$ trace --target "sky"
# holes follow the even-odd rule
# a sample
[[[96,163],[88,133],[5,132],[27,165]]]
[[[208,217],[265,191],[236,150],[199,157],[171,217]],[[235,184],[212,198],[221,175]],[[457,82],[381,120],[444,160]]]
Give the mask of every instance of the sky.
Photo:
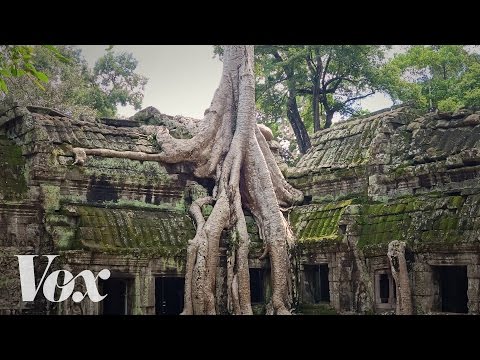
[[[163,113],[171,115],[182,115],[197,118],[202,118],[205,111],[209,106],[214,93],[219,83],[222,70],[222,64],[218,58],[213,58],[213,45],[115,45],[114,50],[118,52],[126,51],[131,52],[138,61],[137,73],[146,76],[149,80],[145,88],[145,94],[142,108],[153,106]],[[362,108],[374,111],[391,106],[392,102],[382,94],[376,94],[361,101]],[[85,58],[92,67],[97,59],[103,55],[108,45],[79,45]],[[131,106],[118,108],[118,117],[127,117],[133,115],[136,111]]]

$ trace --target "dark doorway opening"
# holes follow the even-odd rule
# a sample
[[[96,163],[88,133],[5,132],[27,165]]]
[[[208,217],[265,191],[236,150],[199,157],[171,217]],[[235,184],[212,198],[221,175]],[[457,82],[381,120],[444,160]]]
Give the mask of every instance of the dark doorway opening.
[[[101,313],[105,315],[126,315],[131,314],[131,292],[133,288],[133,279],[123,278],[110,278],[106,280],[99,279],[99,286],[102,295],[107,294],[106,298],[100,302],[101,306]]]
[[[184,299],[184,278],[180,277],[155,277],[155,307],[156,315],[179,315],[183,311]]]
[[[387,274],[380,274],[379,285],[379,290],[381,303],[387,303],[389,302],[390,292],[390,282],[389,275]]]
[[[328,264],[321,264],[319,265],[304,265],[304,273],[306,285],[307,299],[315,303],[326,302],[330,302],[330,298],[329,281],[328,277],[329,273]]]
[[[252,268],[248,270],[250,270],[250,285],[251,299],[251,303],[262,303],[265,301],[264,280],[264,269]]]
[[[463,313],[468,313],[468,298],[467,293],[468,287],[467,266],[436,266],[433,267],[435,279],[438,286],[438,298],[436,302],[438,310],[442,312]]]
[[[375,305],[377,310],[391,310],[395,308],[396,298],[396,285],[392,275],[389,269],[384,269],[380,270],[375,270]]]

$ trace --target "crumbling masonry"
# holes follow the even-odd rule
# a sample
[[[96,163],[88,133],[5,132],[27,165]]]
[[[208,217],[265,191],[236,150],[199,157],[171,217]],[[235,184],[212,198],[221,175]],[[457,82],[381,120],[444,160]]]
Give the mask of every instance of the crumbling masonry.
[[[130,119],[74,119],[50,109],[34,107],[17,107],[0,111],[0,314],[44,313],[49,314],[178,314],[182,311],[184,271],[187,241],[195,235],[194,223],[188,214],[189,204],[212,191],[212,183],[195,178],[189,164],[168,165],[159,162],[88,156],[83,165],[75,162],[74,148],[101,148],[121,151],[160,152],[151,134],[157,125],[166,125],[175,137],[185,138],[196,124],[195,119],[167,116],[149,107]],[[406,242],[405,254],[414,313],[479,313],[480,296],[480,112],[462,110],[455,113],[422,114],[410,107],[397,107],[366,117],[341,122],[314,135],[311,149],[300,160],[295,168],[283,167],[289,183],[305,193],[305,203],[286,214],[299,240],[299,303],[295,311],[302,314],[395,312],[397,296],[387,252],[389,243],[395,240]],[[76,273],[87,268],[96,272],[109,268],[113,277],[99,284],[100,290],[110,295],[101,303],[86,300],[78,304],[70,300],[58,304],[46,302],[40,291],[35,302],[22,302],[16,254],[61,254],[55,266]],[[259,261],[262,247],[253,218],[246,216],[251,239],[250,260],[251,294],[255,312],[261,314],[270,295],[268,259]],[[226,313],[226,255],[231,236],[225,231],[221,248],[217,285],[218,313]],[[278,143],[269,140],[272,151],[278,151]],[[35,265],[40,273],[45,264],[39,260]]]

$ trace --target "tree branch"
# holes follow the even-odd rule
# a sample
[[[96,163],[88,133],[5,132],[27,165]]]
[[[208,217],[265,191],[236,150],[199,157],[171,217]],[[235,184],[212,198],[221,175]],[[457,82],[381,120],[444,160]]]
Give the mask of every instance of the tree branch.
[[[304,88],[300,89],[297,89],[296,92],[301,95],[309,95],[313,94],[313,90],[308,88]]]
[[[332,52],[330,51],[328,58],[327,58],[323,72],[322,79],[322,87],[326,86],[325,85],[325,78],[328,71],[329,64],[331,60],[332,55],[331,57]]]
[[[375,94],[375,91],[371,91],[370,93],[355,97],[348,99],[343,102],[338,103],[338,105],[333,107],[334,111],[338,111],[342,108],[346,106],[347,104],[348,103],[365,98],[371,95]]]
[[[257,100],[263,97],[263,96],[267,91],[271,89],[276,85],[288,79],[286,78],[288,77],[283,78],[278,79],[271,83],[269,81],[268,84],[270,86],[265,86],[265,87],[258,96],[258,98],[256,95],[256,100]],[[264,84],[267,85],[267,83]]]

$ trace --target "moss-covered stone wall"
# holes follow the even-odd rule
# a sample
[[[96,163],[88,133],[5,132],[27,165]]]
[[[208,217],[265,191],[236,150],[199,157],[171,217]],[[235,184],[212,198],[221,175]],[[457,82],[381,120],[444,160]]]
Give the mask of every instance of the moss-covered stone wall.
[[[74,269],[110,267],[135,279],[135,314],[154,313],[154,292],[153,277],[158,275],[183,276],[187,241],[194,236],[195,228],[187,210],[192,201],[211,192],[213,184],[194,178],[190,164],[166,164],[89,156],[83,166],[74,165],[73,147],[95,148],[152,153],[159,152],[152,135],[158,125],[165,125],[179,138],[190,138],[197,125],[192,119],[168,116],[150,108],[130,119],[72,119],[49,109],[15,107],[0,116],[0,261],[8,265],[0,276],[0,294],[17,294],[0,303],[0,312],[50,312],[43,303],[27,307],[18,300],[18,284],[7,280],[16,276],[12,253],[62,253],[61,265]],[[368,303],[365,279],[372,278],[377,270],[387,268],[386,247],[391,240],[406,240],[409,251],[413,252],[412,279],[427,279],[432,273],[428,262],[439,264],[448,255],[448,264],[467,263],[469,275],[469,308],[473,312],[480,307],[476,279],[480,279],[480,206],[480,113],[468,110],[451,113],[420,114],[416,109],[397,107],[374,115],[341,122],[312,136],[312,147],[295,168],[285,170],[289,182],[306,193],[305,203],[290,210],[287,215],[299,242],[297,256],[301,270],[303,265],[328,264],[331,304],[336,312],[362,311]],[[250,236],[250,266],[268,268],[268,260],[258,260],[263,248],[253,217],[247,215],[247,225]],[[432,302],[426,280],[414,280],[414,298],[420,311],[428,312]],[[100,308],[90,305],[78,309],[72,304],[52,311],[63,313],[98,313]],[[221,267],[218,275],[217,294],[224,312],[225,289]],[[299,311],[318,313],[331,312],[322,305],[301,304]],[[220,250],[220,263],[224,264],[231,238],[224,233]]]
[[[208,184],[201,186],[194,178],[189,164],[169,165],[156,162],[89,156],[83,166],[74,165],[73,147],[98,148],[126,151],[159,152],[152,135],[157,125],[169,125],[174,134],[189,138],[192,119],[158,114],[145,114],[129,120],[99,119],[72,119],[52,110],[32,107],[16,107],[0,115],[0,264],[7,264],[0,273],[0,293],[5,295],[0,301],[0,313],[49,312],[44,303],[22,304],[18,280],[12,283],[11,279],[18,279],[17,259],[11,254],[62,254],[56,265],[76,270],[109,268],[135,278],[136,293],[135,313],[152,313],[151,274],[164,273],[181,276],[184,270],[187,241],[194,237],[194,224],[188,213],[189,205],[198,192],[209,193]],[[75,303],[66,308],[50,310],[64,313],[75,313]],[[83,311],[93,313],[99,310],[90,303]],[[62,256],[74,252],[75,256]]]

